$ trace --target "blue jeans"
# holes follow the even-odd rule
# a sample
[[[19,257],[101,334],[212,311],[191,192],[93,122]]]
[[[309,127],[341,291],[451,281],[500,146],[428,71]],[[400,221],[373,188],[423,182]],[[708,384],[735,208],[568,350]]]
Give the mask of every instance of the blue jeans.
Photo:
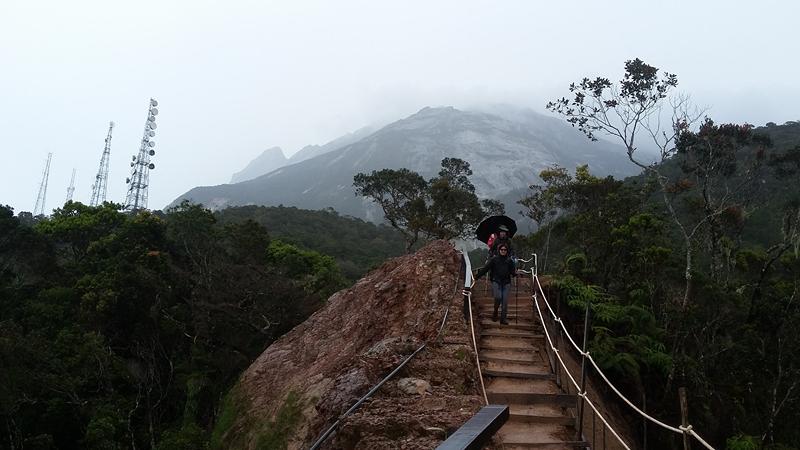
[[[502,284],[502,285],[498,282],[492,280],[492,288],[494,299],[494,309],[496,313],[498,307],[502,305],[501,314],[501,321],[506,321],[507,317],[508,302],[508,298],[511,287],[511,284]]]

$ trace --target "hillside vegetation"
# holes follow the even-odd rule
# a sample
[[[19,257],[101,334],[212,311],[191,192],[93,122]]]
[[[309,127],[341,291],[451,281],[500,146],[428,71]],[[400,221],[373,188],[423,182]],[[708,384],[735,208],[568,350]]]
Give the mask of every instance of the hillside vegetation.
[[[222,221],[200,206],[185,204],[160,216],[149,213],[121,214],[117,204],[89,207],[72,201],[32,226],[21,223],[9,207],[0,207],[0,421],[3,431],[0,447],[34,449],[116,449],[120,448],[205,449],[213,439],[210,431],[217,418],[221,398],[238,376],[269,344],[301,322],[322,305],[329,295],[347,284],[333,258],[275,238],[265,227],[249,219]],[[295,223],[295,237],[311,232]]]
[[[800,125],[794,122],[755,129],[717,125],[686,135],[665,169],[678,222],[697,230],[690,240],[693,264],[687,274],[687,251],[674,219],[660,200],[659,188],[648,175],[623,181],[595,176],[583,165],[572,172],[556,166],[540,174],[545,183],[532,189],[525,205],[529,216],[542,226],[534,235],[515,237],[518,254],[536,250],[540,256],[540,270],[554,274],[552,295],[572,324],[574,335],[582,335],[583,310],[589,305],[592,315],[589,350],[602,367],[636,404],[646,403],[648,412],[671,423],[680,423],[677,388],[688,388],[691,425],[717,448],[742,449],[795,449],[800,440],[796,424],[800,422],[800,325],[800,139]],[[714,179],[699,185],[693,145],[698,138],[717,147],[737,142],[726,172],[709,173]],[[717,214],[709,217],[704,206],[718,192],[704,191],[703,186],[739,185],[753,174],[754,166],[748,162],[754,154],[762,159],[756,176],[746,188],[729,195]],[[656,427],[648,427],[648,442],[652,448],[675,448],[679,441]],[[765,145],[751,145],[752,139]]]
[[[215,216],[221,224],[231,224],[244,222],[251,220],[265,227],[273,237],[279,238],[283,241],[333,257],[344,275],[349,281],[354,281],[387,259],[404,253],[403,237],[396,230],[384,225],[378,225],[359,219],[343,216],[330,209],[318,211],[305,210],[292,207],[243,206],[228,208],[215,212]]]

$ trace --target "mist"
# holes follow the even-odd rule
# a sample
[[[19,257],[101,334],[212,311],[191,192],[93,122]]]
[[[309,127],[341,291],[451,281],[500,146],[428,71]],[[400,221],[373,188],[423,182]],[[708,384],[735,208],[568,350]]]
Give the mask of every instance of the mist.
[[[307,144],[321,144],[361,127],[400,119],[426,106],[451,106],[468,109],[501,102],[544,112],[545,102],[567,94],[568,84],[585,76],[621,77],[624,61],[636,57],[679,76],[679,87],[718,122],[779,123],[799,118],[800,91],[793,84],[800,65],[794,56],[798,33],[794,21],[800,10],[794,3],[678,2],[662,3],[625,1],[559,5],[536,2],[405,2],[393,4],[374,2],[139,1],[134,3],[30,1],[5,0],[0,5],[0,100],[1,155],[0,202],[21,210],[32,211],[47,153],[54,152],[48,191],[47,210],[62,205],[73,167],[77,169],[75,200],[88,202],[109,122],[115,121],[107,198],[122,203],[131,157],[137,152],[151,96],[159,101],[156,155],[150,179],[150,209],[159,209],[193,186],[222,184],[266,148],[279,145],[288,157]]]

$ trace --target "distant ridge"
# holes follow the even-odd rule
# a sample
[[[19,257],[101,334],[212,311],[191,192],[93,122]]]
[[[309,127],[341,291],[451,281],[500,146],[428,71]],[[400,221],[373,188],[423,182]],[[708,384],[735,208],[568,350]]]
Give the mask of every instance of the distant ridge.
[[[375,127],[367,126],[359,129],[351,133],[346,134],[323,145],[309,145],[304,147],[294,154],[289,159],[289,163],[297,163],[343,147],[358,141],[375,131]]]
[[[195,188],[177,198],[173,204],[185,199],[201,203],[213,209],[237,205],[283,205],[309,209],[322,209],[331,207],[340,213],[377,222],[382,221],[382,215],[371,202],[355,196],[351,181],[356,173],[389,168],[408,168],[428,177],[435,176],[444,157],[460,158],[470,163],[474,173],[472,180],[480,198],[502,198],[514,191],[524,190],[532,183],[538,182],[538,172],[554,163],[572,169],[577,165],[588,163],[593,173],[603,175],[627,176],[638,172],[628,160],[622,147],[603,141],[593,142],[564,122],[529,110],[505,107],[493,107],[492,113],[460,110],[450,107],[427,107],[406,118],[394,122],[347,145],[277,169],[251,180],[235,184]],[[517,205],[506,203],[510,213],[518,209]]]

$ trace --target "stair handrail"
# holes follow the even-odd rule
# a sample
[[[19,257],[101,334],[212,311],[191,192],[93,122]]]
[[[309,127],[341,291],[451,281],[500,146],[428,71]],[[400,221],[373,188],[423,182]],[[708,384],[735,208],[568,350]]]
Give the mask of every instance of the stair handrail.
[[[537,310],[551,350],[556,356],[560,364],[577,390],[579,396],[589,405],[625,448],[629,448],[622,440],[616,432],[607,422],[587,397],[586,390],[580,388],[567,368],[562,359],[557,348],[553,344],[546,326],[538,300],[538,294],[541,294],[542,299],[548,310],[553,321],[560,325],[568,340],[581,356],[589,361],[608,386],[631,408],[644,418],[668,430],[679,434],[693,436],[701,445],[710,450],[716,450],[701,437],[690,425],[673,427],[651,416],[636,406],[619,391],[603,372],[587,350],[582,350],[576,343],[569,333],[563,321],[553,310],[542,288],[535,264],[530,271],[522,271],[531,275],[533,295],[532,300]],[[531,258],[536,261],[536,254]]]
[[[570,381],[575,388],[578,394],[592,409],[597,416],[602,421],[606,428],[610,430],[612,434],[617,440],[626,450],[630,450],[630,448],[603,416],[589,399],[584,388],[582,389],[569,370],[561,356],[558,348],[554,345],[547,326],[546,326],[538,300],[534,294],[532,301],[536,307],[537,312],[539,316],[544,331],[548,346]],[[532,283],[538,282],[538,276],[532,272]]]
[[[461,250],[462,256],[465,266],[465,273],[464,290],[461,292],[464,297],[464,310],[468,311],[469,325],[475,355],[476,365],[478,372],[478,378],[480,381],[482,395],[485,403],[487,406],[489,404],[483,379],[479,356],[479,352],[474,331],[474,324],[472,310],[472,293],[471,288],[476,283],[472,274],[471,263],[468,253],[464,250]]]

